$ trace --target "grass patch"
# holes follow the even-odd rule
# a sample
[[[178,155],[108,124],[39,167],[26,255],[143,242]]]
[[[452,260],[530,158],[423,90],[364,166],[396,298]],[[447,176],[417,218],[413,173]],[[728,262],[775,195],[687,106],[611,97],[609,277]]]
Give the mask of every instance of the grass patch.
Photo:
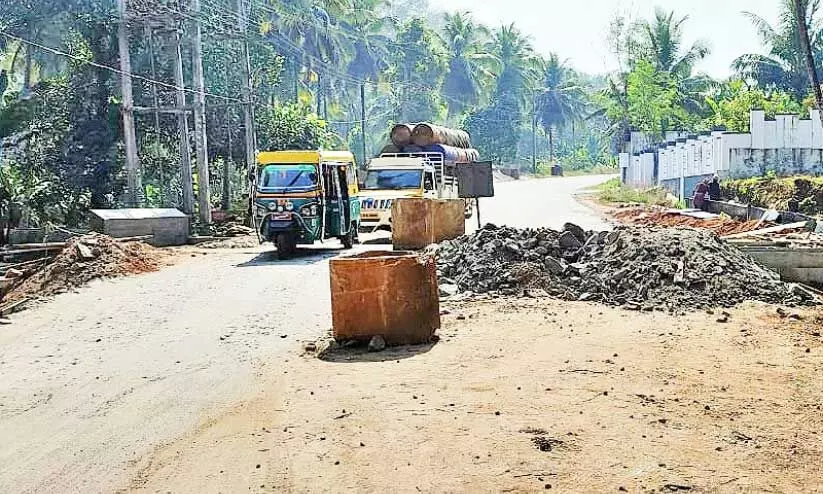
[[[613,178],[597,187],[597,195],[599,200],[606,203],[619,204],[633,203],[638,204],[667,206],[671,206],[672,203],[666,190],[661,188],[653,188],[641,190],[628,187],[622,184],[619,178]]]

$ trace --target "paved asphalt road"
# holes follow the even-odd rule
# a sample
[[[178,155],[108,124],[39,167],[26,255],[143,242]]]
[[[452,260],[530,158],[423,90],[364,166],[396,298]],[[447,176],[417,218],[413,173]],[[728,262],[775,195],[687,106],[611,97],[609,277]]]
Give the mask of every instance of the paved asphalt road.
[[[300,351],[300,340],[314,340],[330,327],[328,259],[341,252],[334,247],[309,249],[298,259],[281,263],[263,249],[224,250],[193,258],[159,272],[128,278],[99,282],[14,316],[12,325],[0,328],[0,493],[57,492],[111,492],[128,486],[153,449],[181,436],[260,389],[262,376],[284,371],[283,364]],[[483,221],[523,227],[549,226],[557,228],[569,220],[589,229],[603,226],[597,215],[574,200],[573,193],[609,177],[580,177],[499,183],[497,197],[481,200]],[[357,246],[360,251],[381,246]]]
[[[480,214],[482,223],[491,223],[522,228],[531,227],[547,227],[560,230],[566,222],[572,222],[588,230],[609,229],[609,225],[590,209],[576,200],[574,195],[609,180],[613,176],[581,176],[579,177],[557,178],[504,182],[495,184],[495,198],[480,199]],[[472,218],[469,226],[476,229],[476,218]]]

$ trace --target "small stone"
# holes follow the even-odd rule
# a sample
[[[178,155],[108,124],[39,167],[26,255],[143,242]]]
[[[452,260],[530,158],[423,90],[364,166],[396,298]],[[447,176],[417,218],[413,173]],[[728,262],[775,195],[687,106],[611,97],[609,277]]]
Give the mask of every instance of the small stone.
[[[540,241],[536,238],[532,237],[524,241],[522,245],[523,249],[530,250],[534,249],[538,246],[539,242]]]
[[[459,294],[459,287],[454,284],[441,284],[439,287],[441,297],[450,297]]]
[[[369,343],[368,348],[369,352],[380,352],[386,349],[386,343],[383,337],[378,335],[372,337]]]
[[[575,224],[571,223],[566,223],[564,226],[564,231],[571,233],[581,244],[586,241],[588,236],[583,228]]]
[[[14,279],[22,277],[24,273],[21,271],[17,269],[14,268],[10,268],[6,270],[5,274],[5,278],[10,279]]]
[[[551,274],[557,275],[561,275],[566,272],[567,266],[564,262],[553,257],[545,257],[544,264]]]
[[[577,250],[581,248],[583,244],[573,233],[566,231],[558,238],[559,245],[566,250]]]

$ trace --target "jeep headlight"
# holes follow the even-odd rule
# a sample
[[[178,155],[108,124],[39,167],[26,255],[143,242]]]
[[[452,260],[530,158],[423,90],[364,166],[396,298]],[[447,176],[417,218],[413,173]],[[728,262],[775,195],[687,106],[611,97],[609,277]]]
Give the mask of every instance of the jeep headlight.
[[[294,206],[292,202],[287,202],[285,206],[286,211],[288,211],[290,212],[294,210]]]
[[[279,212],[281,213],[285,211],[285,209],[283,205],[279,205],[278,207],[277,205],[277,212]]]
[[[273,212],[277,211],[277,206],[274,202],[270,202],[267,207],[270,212]]]

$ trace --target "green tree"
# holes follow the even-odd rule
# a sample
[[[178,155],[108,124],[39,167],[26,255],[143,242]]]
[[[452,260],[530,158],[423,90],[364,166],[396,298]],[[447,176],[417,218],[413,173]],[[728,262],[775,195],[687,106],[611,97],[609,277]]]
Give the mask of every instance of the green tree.
[[[398,32],[395,45],[392,51],[391,61],[394,68],[393,93],[398,106],[398,120],[408,122],[440,120],[444,113],[445,107],[440,92],[447,68],[447,55],[440,39],[435,32],[428,27],[423,19],[415,18],[403,24]]]
[[[640,61],[628,76],[626,98],[628,106],[630,124],[634,129],[651,133],[661,137],[665,131],[671,128],[683,128],[683,124],[687,119],[686,113],[678,104],[678,96],[676,85],[668,73],[657,71],[653,65],[646,61]]]
[[[273,105],[257,113],[256,120],[257,134],[261,149],[272,150],[307,149],[333,148],[335,144],[335,137],[328,129],[325,122],[312,113],[305,107],[295,104]]]
[[[800,39],[800,33],[795,13],[795,2],[791,0],[782,0],[778,25],[773,26],[762,17],[750,12],[745,13],[757,29],[762,42],[768,51],[768,55],[754,54],[744,54],[733,62],[732,67],[741,79],[754,82],[765,89],[778,89],[791,92],[796,98],[801,99],[808,93],[809,84],[805,58]],[[802,0],[805,7],[811,46],[815,62],[818,66],[823,59],[823,26],[819,20],[820,5],[818,0]]]
[[[530,40],[513,25],[496,28],[486,50],[495,56],[499,64],[495,87],[489,104],[470,113],[466,121],[466,126],[474,137],[473,141],[484,156],[500,163],[514,163],[517,157],[520,132],[525,117],[524,110],[527,104],[533,102],[534,94],[533,90],[536,73],[537,61]]]
[[[554,136],[557,131],[573,121],[581,121],[586,107],[586,94],[583,87],[579,85],[575,78],[573,71],[560,60],[557,54],[552,53],[546,61],[544,67],[543,85],[537,97],[537,118],[546,132],[549,142],[549,160],[554,162],[555,152]]]
[[[443,87],[443,93],[448,99],[449,110],[452,115],[458,115],[479,103],[485,86],[493,78],[490,69],[494,62],[494,57],[483,49],[485,41],[489,36],[488,29],[481,25],[477,25],[468,13],[457,12],[444,15],[445,25],[443,36],[447,47],[449,59],[448,70]]]
[[[689,16],[675,17],[675,11],[666,11],[657,7],[653,21],[642,21],[639,25],[638,55],[641,59],[651,62],[657,71],[668,72],[677,79],[686,79],[692,76],[695,64],[706,57],[710,51],[705,41],[699,40],[684,50],[684,26]]]
[[[710,129],[716,127],[722,127],[731,132],[750,132],[750,112],[754,109],[763,109],[769,119],[780,113],[800,113],[803,109],[790,93],[783,91],[771,91],[767,94],[762,88],[748,88],[742,80],[736,80],[723,85],[716,95],[706,98],[712,113],[704,122],[703,128]]]

